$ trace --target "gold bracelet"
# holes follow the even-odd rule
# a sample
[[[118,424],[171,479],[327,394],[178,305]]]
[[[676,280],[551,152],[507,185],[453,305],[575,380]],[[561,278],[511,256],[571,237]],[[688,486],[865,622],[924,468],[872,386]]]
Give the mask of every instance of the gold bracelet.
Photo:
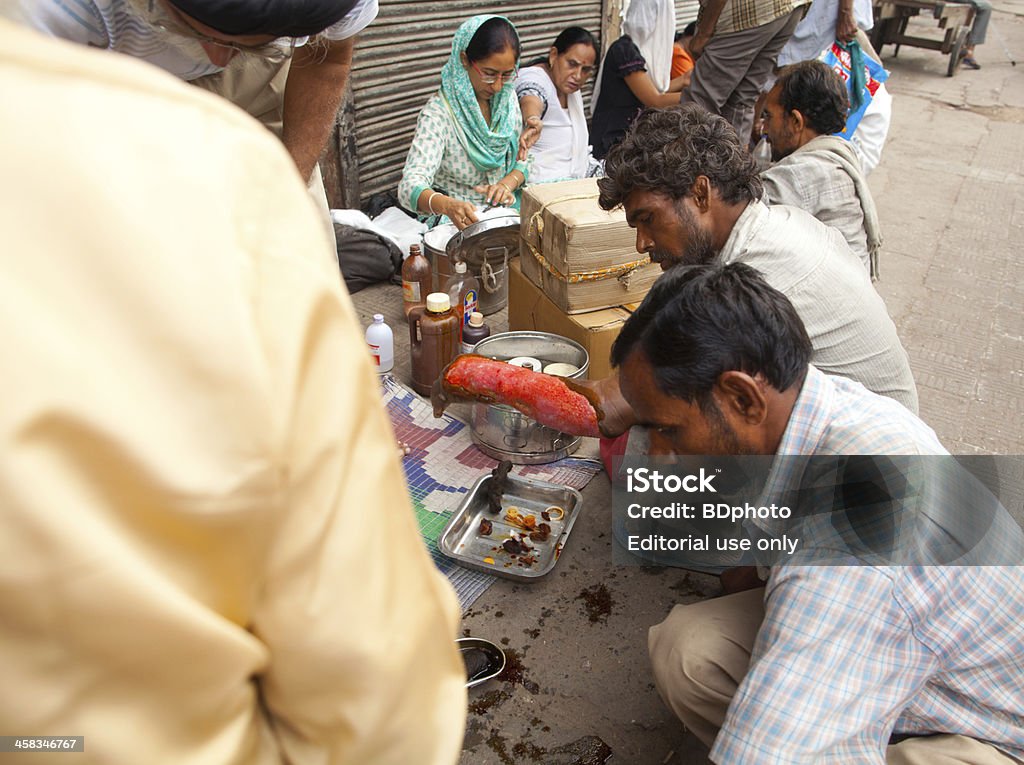
[[[514,190],[505,183],[503,181],[499,181],[498,180],[497,185],[502,185],[508,192],[514,196]]]

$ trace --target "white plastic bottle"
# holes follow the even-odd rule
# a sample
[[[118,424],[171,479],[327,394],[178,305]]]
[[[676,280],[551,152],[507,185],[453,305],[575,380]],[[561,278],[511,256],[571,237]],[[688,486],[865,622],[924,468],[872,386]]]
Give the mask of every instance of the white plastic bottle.
[[[383,314],[374,314],[373,323],[366,328],[365,339],[375,364],[375,368],[378,374],[382,374],[392,371],[394,363],[394,343],[392,330],[384,321]]]

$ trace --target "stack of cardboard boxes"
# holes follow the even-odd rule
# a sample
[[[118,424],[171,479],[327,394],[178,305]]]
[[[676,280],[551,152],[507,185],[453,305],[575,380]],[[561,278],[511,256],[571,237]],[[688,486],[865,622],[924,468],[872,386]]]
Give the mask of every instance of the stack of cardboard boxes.
[[[542,330],[567,337],[585,346],[590,356],[589,376],[593,379],[610,374],[609,350],[623,323],[646,294],[662,270],[635,250],[635,235],[621,210],[606,212],[599,207],[596,178],[581,180],[531,186],[524,191],[521,207],[520,261],[509,268],[509,330]]]

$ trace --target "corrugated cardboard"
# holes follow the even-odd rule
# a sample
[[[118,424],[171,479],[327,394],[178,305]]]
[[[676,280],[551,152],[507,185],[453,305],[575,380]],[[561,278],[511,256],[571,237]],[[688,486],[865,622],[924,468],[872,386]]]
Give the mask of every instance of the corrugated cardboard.
[[[597,179],[589,178],[555,183],[529,185],[523,192],[521,206],[521,233],[524,240],[541,253],[554,269],[564,275],[591,271],[635,262],[643,257],[635,249],[636,233],[627,225],[624,211],[620,209],[608,213],[599,207]]]
[[[583,281],[571,281],[557,273],[553,273],[540,262],[524,243],[520,250],[522,273],[565,313],[573,314],[626,304],[641,302],[653,284],[663,274],[659,264],[647,263],[628,272],[617,275],[612,273],[604,277]]]
[[[509,298],[508,315],[509,329],[515,331],[532,330],[550,332],[576,341],[586,349],[590,357],[589,379],[599,379],[611,374],[610,353],[611,347],[622,326],[636,306],[628,305],[571,315],[565,314],[536,286],[524,276],[519,263],[515,262],[509,266]]]

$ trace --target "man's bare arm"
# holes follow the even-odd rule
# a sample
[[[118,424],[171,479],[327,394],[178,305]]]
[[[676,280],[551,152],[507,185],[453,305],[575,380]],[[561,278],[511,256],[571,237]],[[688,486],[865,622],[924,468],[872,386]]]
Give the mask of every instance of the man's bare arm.
[[[354,38],[338,41],[312,42],[295,50],[288,75],[285,92],[283,112],[283,143],[293,158],[303,179],[308,181],[313,169],[329,138],[351,68]]]
[[[707,44],[712,37],[716,26],[725,4],[726,0],[709,0],[702,9],[694,35],[688,42],[688,51],[695,62],[702,54]]]

